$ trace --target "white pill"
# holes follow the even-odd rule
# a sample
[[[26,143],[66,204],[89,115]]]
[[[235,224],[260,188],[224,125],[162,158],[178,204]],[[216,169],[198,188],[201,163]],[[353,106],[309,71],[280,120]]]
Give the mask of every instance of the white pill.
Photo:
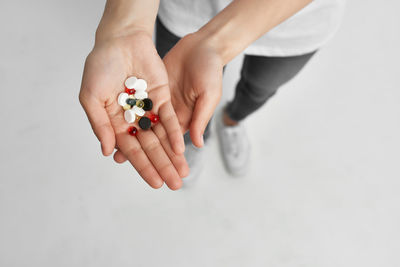
[[[136,91],[136,93],[134,95],[135,98],[138,99],[144,99],[148,97],[148,93],[144,91]]]
[[[134,88],[136,83],[139,80],[136,77],[132,76],[128,78],[127,78],[125,82],[125,84],[126,88],[131,89],[133,89]]]
[[[126,122],[131,123],[133,123],[135,121],[136,117],[136,116],[135,112],[131,109],[130,110],[126,110],[124,114],[124,119],[125,117]]]
[[[118,97],[118,104],[122,106],[125,106],[127,104],[126,101],[128,99],[129,95],[126,93],[120,93]]]
[[[145,112],[143,109],[136,106],[133,106],[131,110],[136,114],[139,116],[144,116]]]
[[[145,80],[141,79],[137,79],[137,80],[134,86],[136,87],[134,87],[136,91],[145,91],[147,88],[147,82]]]

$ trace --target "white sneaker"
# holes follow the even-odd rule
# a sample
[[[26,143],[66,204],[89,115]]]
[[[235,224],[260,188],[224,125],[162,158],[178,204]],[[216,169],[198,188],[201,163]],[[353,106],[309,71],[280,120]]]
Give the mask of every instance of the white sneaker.
[[[228,126],[224,124],[223,120],[224,108],[218,115],[216,126],[217,136],[218,136],[220,149],[225,166],[228,172],[234,176],[241,176],[245,174],[249,167],[250,148],[250,144],[243,125],[240,123],[235,126]]]
[[[204,167],[204,147],[205,149],[204,145],[203,148],[198,148],[193,145],[190,139],[190,137],[188,133],[187,132],[184,136],[185,142],[185,150],[184,155],[188,164],[190,171],[189,170],[189,175],[187,177],[183,178],[183,186],[188,186],[194,182],[196,181]]]

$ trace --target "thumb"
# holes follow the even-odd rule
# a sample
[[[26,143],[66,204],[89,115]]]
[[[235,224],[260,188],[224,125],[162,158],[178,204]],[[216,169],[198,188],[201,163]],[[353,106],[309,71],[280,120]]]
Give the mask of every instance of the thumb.
[[[104,106],[97,100],[83,96],[81,93],[79,97],[80,102],[86,113],[93,130],[95,134],[100,141],[103,155],[107,156],[111,154],[115,147],[115,135],[107,113]]]
[[[217,105],[220,97],[212,97],[206,94],[202,94],[197,98],[194,109],[190,126],[190,135],[192,142],[195,146],[200,148],[204,145],[204,141],[203,136],[205,129],[212,116]]]

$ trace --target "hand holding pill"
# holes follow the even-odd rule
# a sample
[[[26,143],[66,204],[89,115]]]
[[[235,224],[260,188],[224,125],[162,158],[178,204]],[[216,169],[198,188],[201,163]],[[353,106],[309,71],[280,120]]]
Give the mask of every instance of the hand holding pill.
[[[188,174],[188,166],[183,155],[184,147],[182,131],[172,105],[168,82],[168,77],[163,63],[157,53],[150,35],[139,32],[132,35],[96,43],[94,48],[87,58],[81,86],[80,100],[92,126],[94,132],[101,144],[104,155],[110,155],[116,146],[119,150],[114,154],[114,158],[118,163],[128,159],[133,166],[148,184],[154,188],[160,188],[164,182],[173,190],[180,188],[182,184],[181,178]]]

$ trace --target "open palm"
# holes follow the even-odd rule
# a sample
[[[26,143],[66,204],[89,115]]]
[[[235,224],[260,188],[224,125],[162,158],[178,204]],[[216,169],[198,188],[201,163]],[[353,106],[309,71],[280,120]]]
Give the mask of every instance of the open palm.
[[[193,144],[200,148],[203,144],[203,134],[206,127],[213,114],[222,94],[222,83],[223,65],[219,55],[213,48],[197,38],[195,34],[190,34],[181,39],[167,54],[163,60],[168,73],[173,106],[178,117],[179,122],[184,131],[190,130],[190,134]]]
[[[188,175],[188,167],[183,155],[184,147],[182,131],[171,103],[171,99],[168,84],[168,77],[163,63],[156,51],[150,36],[144,33],[135,34],[104,42],[96,46],[87,58],[81,86],[80,101],[87,114],[95,134],[101,142],[103,154],[110,155],[115,147],[119,148],[113,158],[118,162],[123,162],[126,157],[147,183],[154,188],[162,187],[164,181],[173,190],[180,188],[182,184],[181,177]],[[152,111],[160,116],[160,122],[147,131],[140,130],[136,138],[129,135],[127,131],[129,124],[123,119],[123,111],[117,102],[117,97],[124,89],[124,80],[130,76],[135,76],[146,80],[148,84],[148,93],[154,104]]]

